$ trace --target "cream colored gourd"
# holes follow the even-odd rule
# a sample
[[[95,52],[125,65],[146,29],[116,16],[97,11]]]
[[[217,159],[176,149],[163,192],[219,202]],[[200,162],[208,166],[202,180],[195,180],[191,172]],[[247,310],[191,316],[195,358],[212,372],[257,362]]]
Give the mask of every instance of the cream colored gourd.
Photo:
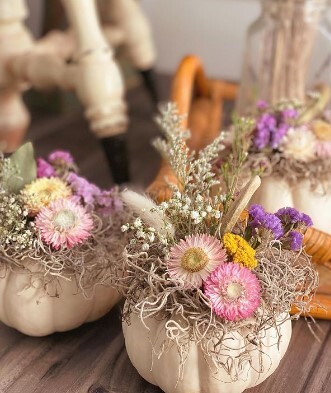
[[[33,336],[44,336],[52,333],[65,331],[73,329],[87,322],[94,321],[106,314],[118,301],[120,296],[115,289],[101,285],[97,285],[93,288],[87,291],[87,298],[78,289],[75,281],[62,278],[55,280],[47,286],[49,295],[45,294],[43,283],[36,274],[28,273],[22,269],[21,271],[14,272],[8,271],[0,271],[1,276],[0,281],[0,320],[7,325],[14,328],[23,333]]]
[[[239,393],[262,382],[275,371],[286,351],[291,337],[291,321],[288,319],[279,326],[280,343],[277,347],[278,335],[274,327],[264,331],[262,354],[252,345],[252,364],[248,362],[242,364],[237,376],[233,373],[231,377],[222,369],[215,370],[207,363],[200,348],[192,342],[184,368],[183,378],[178,380],[178,374],[180,365],[178,352],[175,344],[170,346],[159,358],[156,354],[166,337],[164,327],[165,321],[150,318],[144,321],[145,327],[138,314],[132,313],[129,326],[124,320],[123,327],[126,347],[130,360],[141,376],[149,382],[160,387],[166,393]],[[228,334],[227,346],[231,346],[233,355],[242,351],[243,341],[242,336],[238,333]],[[263,363],[263,373],[254,370],[260,370],[261,355]],[[287,315],[283,315],[279,322],[284,321]]]
[[[269,212],[274,212],[283,207],[294,207],[300,211],[304,212],[312,218],[314,227],[324,232],[331,233],[331,194],[325,194],[322,189],[322,186],[318,186],[316,190],[312,192],[309,180],[299,181],[296,185],[292,186],[284,179],[269,176],[261,179],[262,180],[261,185],[254,195],[251,200],[251,204],[255,203],[260,204]]]

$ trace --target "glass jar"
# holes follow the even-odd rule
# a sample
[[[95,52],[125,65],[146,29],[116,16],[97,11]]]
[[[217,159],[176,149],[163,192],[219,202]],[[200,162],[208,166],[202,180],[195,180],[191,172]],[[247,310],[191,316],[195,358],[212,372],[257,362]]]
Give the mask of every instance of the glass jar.
[[[257,100],[263,100],[274,103],[284,99],[295,99],[303,102],[307,91],[322,83],[331,86],[331,28],[327,15],[328,0],[262,0],[262,11],[260,16],[250,27],[248,31],[245,56],[241,84],[237,101],[237,110],[240,115],[248,114],[254,109]]]

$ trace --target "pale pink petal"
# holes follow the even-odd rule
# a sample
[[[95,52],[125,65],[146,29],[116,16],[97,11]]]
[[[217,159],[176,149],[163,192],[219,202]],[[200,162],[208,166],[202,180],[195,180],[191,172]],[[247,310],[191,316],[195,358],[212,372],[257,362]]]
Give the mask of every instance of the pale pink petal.
[[[261,301],[260,286],[257,277],[250,270],[235,263],[225,263],[214,270],[205,281],[204,290],[206,295],[211,301],[215,313],[219,316],[227,320],[233,321],[247,318],[254,314],[255,310],[259,307]],[[235,298],[228,295],[228,291],[229,285],[234,285],[232,284],[238,285],[242,288],[241,295]]]
[[[84,208],[71,198],[63,199],[52,201],[49,206],[42,208],[35,220],[36,227],[40,230],[42,239],[46,244],[50,245],[55,249],[66,248],[70,248],[87,240],[91,235],[91,231],[93,227],[93,221],[90,215]],[[70,226],[62,226],[56,225],[55,220],[59,213],[66,214],[70,214],[70,219],[75,218]]]
[[[209,235],[190,235],[192,236],[187,236],[179,241],[179,243],[172,247],[167,264],[169,275],[174,279],[178,281],[183,281],[186,288],[194,288],[201,287],[204,279],[206,279],[209,273],[214,270],[217,266],[225,262],[227,257],[225,251],[222,247],[218,239]],[[182,259],[187,250],[198,248],[202,250],[207,257],[208,262],[204,268],[196,272],[192,272],[184,269],[182,265]]]

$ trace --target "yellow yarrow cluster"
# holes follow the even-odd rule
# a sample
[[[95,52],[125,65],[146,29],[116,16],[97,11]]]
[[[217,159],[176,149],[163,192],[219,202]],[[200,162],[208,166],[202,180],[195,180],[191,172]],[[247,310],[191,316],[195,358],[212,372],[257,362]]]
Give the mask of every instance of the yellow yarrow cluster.
[[[69,197],[71,194],[71,189],[67,186],[65,182],[58,178],[40,178],[25,186],[22,191],[22,196],[25,204],[28,210],[30,215],[34,215],[38,214],[42,207],[47,206],[51,202],[58,199],[63,199]]]
[[[223,237],[223,245],[226,250],[228,254],[232,259],[233,262],[238,263],[250,269],[254,269],[257,265],[257,261],[255,258],[255,251],[243,237],[230,233],[226,233]]]

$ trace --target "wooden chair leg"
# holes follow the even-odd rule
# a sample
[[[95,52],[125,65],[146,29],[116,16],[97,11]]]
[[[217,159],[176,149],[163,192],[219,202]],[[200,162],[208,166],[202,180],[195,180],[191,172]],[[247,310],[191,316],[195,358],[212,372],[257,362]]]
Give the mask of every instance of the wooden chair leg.
[[[154,67],[156,55],[153,40],[149,23],[142,10],[141,6],[137,0],[103,0],[100,5],[102,10],[105,14],[103,18],[123,32],[123,46],[125,51],[133,65],[140,73],[145,86],[150,96],[153,103],[157,105],[159,97],[158,96],[156,80],[154,76]]]
[[[78,96],[86,109],[85,113],[90,122],[91,128],[100,139],[109,163],[114,178],[122,182],[128,182],[128,168],[125,141],[125,137],[120,135],[126,132],[127,126],[126,105],[124,101],[124,85],[118,67],[113,58],[112,50],[103,35],[98,19],[94,1],[88,0],[62,0],[75,37],[77,48],[76,58],[77,70],[75,89]]]
[[[21,98],[21,91],[27,87],[27,83],[17,83],[11,74],[8,68],[8,62],[14,57],[31,49],[33,43],[33,39],[29,31],[24,24],[24,20],[27,16],[27,9],[25,0],[14,0],[10,1],[0,1],[0,104],[0,150],[7,152],[11,152],[17,149],[25,136],[30,120],[30,116]]]
[[[106,20],[119,27],[124,33],[124,45],[127,53],[134,66],[141,71],[153,68],[155,61],[156,55],[149,23],[142,10],[141,6],[137,0],[102,0]]]
[[[30,122],[30,115],[23,102],[20,91],[15,89],[5,89],[0,92],[0,151],[8,153],[15,151],[19,147],[23,140]]]

